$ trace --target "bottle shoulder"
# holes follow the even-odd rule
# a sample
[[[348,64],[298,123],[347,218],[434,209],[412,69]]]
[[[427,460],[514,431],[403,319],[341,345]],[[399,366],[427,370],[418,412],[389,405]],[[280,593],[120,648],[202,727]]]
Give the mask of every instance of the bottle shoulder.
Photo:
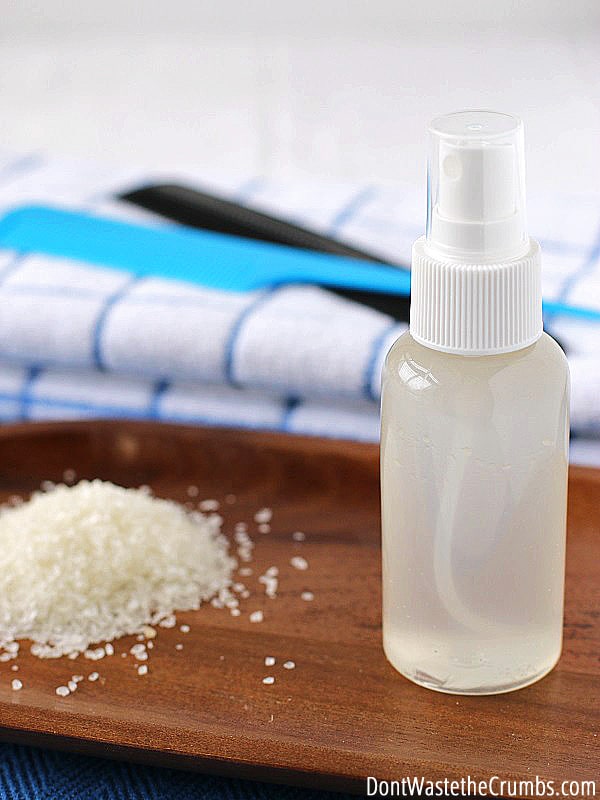
[[[557,342],[545,333],[533,345],[514,352],[487,356],[470,356],[450,354],[435,350],[418,343],[407,330],[392,346],[385,361],[383,380],[404,383],[413,391],[418,387],[433,387],[441,383],[475,381],[503,383],[510,382],[531,384],[536,383],[541,387],[568,383],[569,371],[567,359]]]

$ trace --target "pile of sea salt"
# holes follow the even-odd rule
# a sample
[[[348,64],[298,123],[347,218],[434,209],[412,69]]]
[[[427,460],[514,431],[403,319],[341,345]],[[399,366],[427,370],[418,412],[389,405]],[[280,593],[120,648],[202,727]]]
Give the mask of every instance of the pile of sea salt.
[[[153,497],[148,490],[122,488],[110,483],[96,480],[82,481],[75,486],[60,485],[34,494],[28,502],[0,509],[0,659],[5,660],[16,657],[21,639],[32,640],[31,652],[44,659],[86,652],[92,644],[111,641],[125,635],[143,633],[147,626],[171,619],[175,611],[198,609],[203,601],[228,593],[235,562],[229,555],[227,541],[221,533],[221,517],[188,510],[173,502]]]

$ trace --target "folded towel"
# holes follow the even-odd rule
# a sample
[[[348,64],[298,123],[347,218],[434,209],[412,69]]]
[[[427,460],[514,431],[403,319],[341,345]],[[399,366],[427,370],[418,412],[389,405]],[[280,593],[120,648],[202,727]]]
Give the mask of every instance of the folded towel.
[[[55,258],[0,250],[0,418],[4,420],[102,416],[125,416],[268,428],[368,440],[377,439],[381,366],[388,348],[407,326],[312,286],[290,286],[248,293],[231,293],[120,272]],[[62,204],[98,213],[162,224],[160,220],[115,199],[117,192],[155,180],[177,180],[202,186],[408,264],[411,244],[423,227],[421,197],[410,188],[367,188],[222,178],[190,172],[181,175],[117,171],[80,163],[0,153],[0,214],[22,203],[40,202]],[[546,198],[533,208],[532,230],[544,247],[544,297],[600,309],[600,198]],[[586,438],[600,436],[600,357],[600,324],[559,316],[545,319],[546,328],[565,345],[571,362],[573,390],[573,430]]]

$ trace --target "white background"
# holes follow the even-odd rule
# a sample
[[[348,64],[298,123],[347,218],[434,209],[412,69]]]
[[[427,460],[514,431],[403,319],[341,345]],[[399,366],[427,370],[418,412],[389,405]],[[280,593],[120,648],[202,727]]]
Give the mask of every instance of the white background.
[[[282,176],[301,173],[355,181],[424,182],[424,131],[430,116],[466,107],[486,107],[518,113],[526,122],[530,189],[588,191],[600,189],[600,1],[594,0],[447,0],[408,2],[401,0],[323,0],[319,2],[205,0],[133,1],[46,0],[38,3],[4,1],[0,6],[0,144],[17,150],[33,148],[140,165],[183,165]]]

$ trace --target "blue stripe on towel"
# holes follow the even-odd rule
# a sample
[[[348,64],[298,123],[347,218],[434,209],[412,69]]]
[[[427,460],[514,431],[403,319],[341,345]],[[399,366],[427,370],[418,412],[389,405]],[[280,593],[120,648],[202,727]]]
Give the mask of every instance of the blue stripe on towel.
[[[152,419],[160,419],[160,405],[162,398],[165,393],[171,386],[171,382],[166,380],[158,380],[154,386],[148,409],[148,416]]]
[[[35,383],[42,373],[42,368],[39,366],[32,366],[28,371],[26,375],[19,395],[20,411],[21,420],[26,421],[29,417],[29,410],[31,402],[31,395]]]
[[[106,367],[102,351],[102,340],[108,317],[115,305],[125,297],[130,290],[140,279],[139,277],[134,275],[117,291],[108,297],[97,319],[93,333],[92,348],[92,355],[94,364],[97,369],[101,371],[106,371]]]
[[[330,235],[335,235],[346,223],[350,221],[367,202],[374,196],[375,192],[372,187],[365,187],[353,196],[335,215],[329,227],[329,231]]]
[[[264,291],[252,302],[246,306],[235,321],[231,329],[229,337],[225,347],[224,364],[224,376],[226,381],[234,387],[240,386],[235,377],[235,352],[240,333],[247,319],[270,299],[279,287],[270,287]]]

